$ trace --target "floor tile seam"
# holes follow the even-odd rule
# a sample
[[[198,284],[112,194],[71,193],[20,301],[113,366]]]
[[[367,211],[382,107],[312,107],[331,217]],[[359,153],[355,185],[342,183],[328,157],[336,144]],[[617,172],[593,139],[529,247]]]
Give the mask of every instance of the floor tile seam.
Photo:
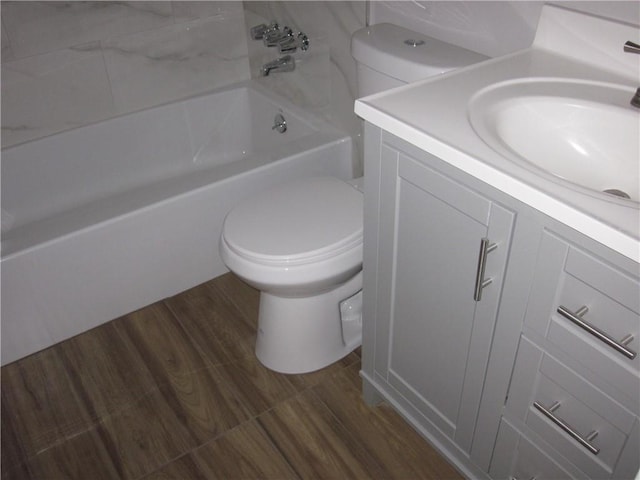
[[[174,297],[168,297],[162,300],[162,302],[165,306],[171,315],[178,323],[183,330],[190,343],[198,354],[204,361],[212,366],[219,366],[233,363],[233,360],[220,340],[217,336],[213,339],[216,343],[217,350],[221,351],[225,361],[218,363],[212,362],[209,356],[200,346],[190,331],[183,322],[182,316],[172,309],[171,306],[166,300]]]
[[[114,412],[109,411],[106,415],[101,414],[96,410],[88,392],[82,385],[82,377],[80,374],[76,375],[71,375],[70,371],[73,367],[71,360],[62,348],[59,348],[59,355],[64,368],[64,372],[67,377],[77,403],[88,417],[90,423],[84,431],[86,433],[97,427],[105,417],[111,417]],[[78,435],[72,434],[73,435],[63,434],[63,443],[73,438]],[[145,395],[140,396],[142,397],[137,398],[132,402],[121,408],[116,409],[116,411],[121,410],[136,402]]]
[[[171,381],[159,381],[153,373],[149,370],[143,357],[138,353],[139,358],[142,365],[148,372],[153,385],[133,397],[130,401],[111,410],[110,409],[101,414],[93,407],[93,403],[83,387],[76,382],[81,382],[81,375],[69,375],[68,370],[71,366],[69,360],[65,353],[61,352],[63,359],[65,373],[68,377],[72,388],[79,401],[80,404],[85,410],[93,427],[103,424],[105,420],[111,419],[116,417],[140,404],[143,400],[157,394],[162,394],[162,389],[167,387],[171,388]],[[177,376],[179,377],[190,375],[211,367],[203,367]],[[116,325],[116,331],[119,336],[124,335]]]
[[[298,479],[302,479],[303,477],[299,471],[295,467],[295,465],[289,458],[279,445],[269,430],[263,422],[260,417],[261,417],[271,412],[276,408],[274,406],[256,417],[256,422],[259,427],[264,433],[266,437],[269,442],[278,453]]]
[[[348,437],[347,445],[358,445],[361,450],[365,452],[367,456],[372,460],[381,472],[386,472],[385,466],[379,462],[373,452],[371,452],[367,445],[362,442],[359,437],[355,435],[350,429],[336,414],[329,404],[328,404],[316,393],[315,389],[320,386],[320,384],[330,381],[330,379],[326,379],[318,384],[315,384],[310,393],[328,410],[334,421],[342,427]]]
[[[111,418],[116,417],[124,412],[133,408],[145,399],[154,396],[152,395],[162,394],[162,388],[172,385],[168,382],[158,382],[155,377],[151,374],[153,385],[132,397],[130,401],[124,404],[119,405],[117,408],[109,409],[100,415],[93,407],[91,410],[86,412],[90,415],[92,426],[96,426]],[[86,409],[89,405],[93,406],[91,400],[87,397],[85,401],[84,395],[81,395],[82,406]],[[193,371],[188,373],[194,373],[200,370]],[[72,387],[76,388],[75,383]]]
[[[117,471],[122,480],[124,477],[117,466],[119,462],[115,462],[110,453],[108,446],[104,442],[103,436],[100,433],[100,427],[102,423],[102,418],[88,426],[83,431],[75,432],[70,435],[66,435],[57,439],[54,443],[32,454],[26,453],[26,456],[21,456],[21,460],[19,463],[15,464],[10,467],[11,470],[16,470],[21,467],[25,467],[31,474],[31,467],[33,462],[37,462],[38,458],[52,450],[61,447],[66,443],[71,441],[75,438],[82,435],[89,434],[94,431],[110,459],[115,471]]]
[[[165,382],[158,382],[156,378],[150,370],[139,351],[133,345],[135,356],[141,366],[145,369],[153,383],[153,385],[133,397],[130,402],[119,406],[113,410],[109,409],[102,413],[95,408],[90,396],[82,384],[83,374],[72,375],[73,366],[71,360],[62,348],[58,345],[51,347],[58,349],[58,354],[64,368],[64,374],[72,390],[78,403],[84,410],[88,417],[90,424],[85,432],[98,425],[105,419],[114,417],[130,408],[140,403],[143,399],[160,392]],[[124,346],[128,339],[123,331],[116,323],[113,328]],[[70,436],[65,434],[63,441],[73,438],[74,434]]]
[[[202,444],[198,438],[194,437],[196,444],[196,448],[216,439],[242,424],[255,418],[260,414],[254,414],[250,403],[242,393],[241,389],[236,387],[233,383],[226,378],[219,382],[217,382],[213,374],[215,384],[221,383],[236,403],[243,411],[245,420],[240,421],[229,429],[219,432],[215,435],[207,438]],[[206,366],[179,376],[178,378],[183,378],[193,374],[208,371],[222,370],[234,366],[235,362],[212,366]],[[165,385],[169,388],[175,388],[169,381]],[[179,415],[170,407],[171,411],[177,416]]]
[[[142,480],[160,471],[172,463],[184,457],[195,454],[199,450],[209,444],[219,440],[226,435],[239,428],[243,425],[251,421],[255,421],[257,416],[250,416],[245,420],[239,422],[233,426],[224,430],[217,432],[216,434],[205,439],[201,440],[194,436],[192,438],[194,442],[193,446],[187,450],[180,453],[162,464],[152,471],[146,473],[141,476],[129,480]]]
[[[224,356],[228,361],[218,364],[214,364],[204,369],[236,367],[242,371],[242,363],[253,358],[253,355],[249,355],[238,358],[233,358],[226,350],[218,338],[214,338],[216,342],[222,349]],[[251,414],[252,409],[250,403],[244,400],[241,389],[232,384],[229,388],[231,389],[235,399],[240,403],[247,412],[251,418],[255,418],[265,411],[260,412],[254,415]],[[190,332],[184,325],[180,317],[171,309],[170,305],[166,304],[167,308],[173,317],[178,321],[188,337],[190,342],[201,356],[206,358],[206,354],[204,354],[198,344],[193,338]],[[299,390],[285,375],[285,380],[292,390],[298,394]],[[296,395],[294,394],[279,402],[287,400]]]
[[[47,445],[47,446],[36,451],[29,452],[22,448],[20,452],[24,454],[19,456],[19,461],[10,465],[8,470],[16,470],[23,466],[28,468],[29,464],[34,461],[36,461],[39,456],[46,453],[50,450],[59,447],[68,441],[80,435],[88,433],[97,426],[94,422],[83,430],[78,432],[75,432],[69,436],[65,435],[57,437],[53,442]],[[7,465],[2,465],[3,475]],[[22,443],[21,439],[17,440]]]
[[[346,432],[347,438],[345,443],[350,446],[357,445],[362,453],[363,451],[367,458],[374,462],[375,465],[380,472],[386,472],[385,467],[381,464],[377,460],[373,454],[348,428],[334,413],[332,409],[316,394],[314,390],[319,384],[306,388],[294,397],[302,396],[306,394],[311,395],[328,411],[331,417],[336,423],[342,431]],[[260,415],[257,419],[260,426],[267,435],[270,441],[277,449],[280,454],[284,457],[288,464],[299,478],[304,478],[295,468],[293,462],[291,462],[284,451],[279,447],[277,442],[273,437],[268,429],[261,420],[261,417],[275,409],[275,405],[274,407]],[[325,378],[322,383],[330,380]]]
[[[133,410],[146,399],[158,394],[163,395],[159,388],[159,386],[139,396],[133,401],[98,418],[94,418],[92,424],[87,426],[83,431],[73,433],[62,437],[49,447],[40,450],[34,455],[28,456],[28,458],[32,458],[52,448],[59,446],[68,441],[72,440],[78,436],[89,433],[95,430],[98,434],[98,429],[107,427],[108,422],[115,419],[128,411]]]
[[[190,456],[193,452],[199,448],[199,445],[190,450],[182,453],[164,463],[157,468],[138,477],[129,480],[143,480],[159,472],[169,465],[179,460],[184,457]],[[187,478],[183,480],[188,480]]]
[[[154,383],[159,390],[165,387],[171,387],[172,384],[169,378],[183,378],[207,370],[218,368],[228,364],[226,363],[216,364],[210,361],[208,357],[204,355],[180,320],[168,306],[162,300],[157,303],[163,303],[171,315],[173,319],[177,321],[180,327],[189,341],[190,346],[197,354],[202,361],[203,365],[202,367],[190,369],[185,372],[175,374],[163,368],[162,369],[164,381],[158,381],[157,376],[149,365],[149,361],[140,349],[134,345],[143,365],[148,371]],[[116,329],[120,335],[127,335],[119,330],[122,328],[116,325]],[[153,352],[147,352],[154,358]]]
[[[133,480],[143,480],[153,474],[160,471],[168,465],[180,459],[189,455],[193,456],[197,455],[197,451],[200,450],[230,434],[249,423],[254,422],[258,428],[265,433],[270,443],[282,457],[294,473],[295,471],[274,443],[271,438],[267,433],[258,420],[259,415],[257,415],[240,422],[232,427],[220,432],[214,436],[196,445],[191,449],[171,459],[151,472],[149,472]],[[194,457],[194,463],[198,464]]]

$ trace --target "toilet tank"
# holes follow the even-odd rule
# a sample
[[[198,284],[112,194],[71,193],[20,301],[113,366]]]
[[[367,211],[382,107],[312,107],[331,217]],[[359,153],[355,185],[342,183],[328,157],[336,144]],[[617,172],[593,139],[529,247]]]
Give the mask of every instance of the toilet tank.
[[[358,96],[361,97],[422,79],[485,60],[486,56],[389,23],[381,23],[358,30],[352,35],[351,52],[357,63]]]

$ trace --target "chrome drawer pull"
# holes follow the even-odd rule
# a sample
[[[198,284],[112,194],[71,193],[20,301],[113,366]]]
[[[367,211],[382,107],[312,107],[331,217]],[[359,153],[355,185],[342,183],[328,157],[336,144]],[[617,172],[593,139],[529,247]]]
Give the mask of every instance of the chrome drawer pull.
[[[492,282],[491,278],[485,280],[484,277],[486,265],[486,258],[488,254],[497,248],[497,244],[493,243],[489,244],[489,238],[482,238],[480,247],[474,292],[474,301],[480,301],[482,297],[482,290]]]
[[[634,359],[636,357],[637,353],[625,346],[634,339],[632,334],[627,335],[619,342],[612,338],[606,333],[582,319],[583,315],[588,312],[588,307],[583,306],[575,313],[561,305],[557,308],[557,312],[566,318],[603,342],[623,355],[630,359]]]
[[[551,407],[547,408],[536,401],[534,401],[533,406],[569,435],[577,441],[594,455],[598,455],[600,449],[594,446],[590,442],[598,435],[598,431],[593,431],[584,438],[565,422],[554,414],[553,412],[560,407],[560,402],[555,402]]]

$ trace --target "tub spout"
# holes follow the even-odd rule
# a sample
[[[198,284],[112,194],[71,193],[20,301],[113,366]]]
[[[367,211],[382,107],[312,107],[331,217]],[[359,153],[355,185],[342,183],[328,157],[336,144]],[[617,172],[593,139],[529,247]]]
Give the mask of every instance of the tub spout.
[[[263,66],[261,70],[262,76],[268,76],[272,72],[287,72],[295,70],[295,59],[290,55],[286,55],[277,59],[267,63]]]

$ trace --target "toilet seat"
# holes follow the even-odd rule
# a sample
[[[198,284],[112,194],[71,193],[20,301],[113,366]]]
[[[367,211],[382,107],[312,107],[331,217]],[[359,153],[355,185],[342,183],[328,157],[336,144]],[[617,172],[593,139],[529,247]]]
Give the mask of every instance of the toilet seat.
[[[225,220],[222,237],[229,249],[242,258],[258,264],[276,266],[290,266],[318,262],[334,257],[353,249],[362,248],[363,196],[355,187],[333,177],[315,177],[294,182],[252,197],[232,210]]]

